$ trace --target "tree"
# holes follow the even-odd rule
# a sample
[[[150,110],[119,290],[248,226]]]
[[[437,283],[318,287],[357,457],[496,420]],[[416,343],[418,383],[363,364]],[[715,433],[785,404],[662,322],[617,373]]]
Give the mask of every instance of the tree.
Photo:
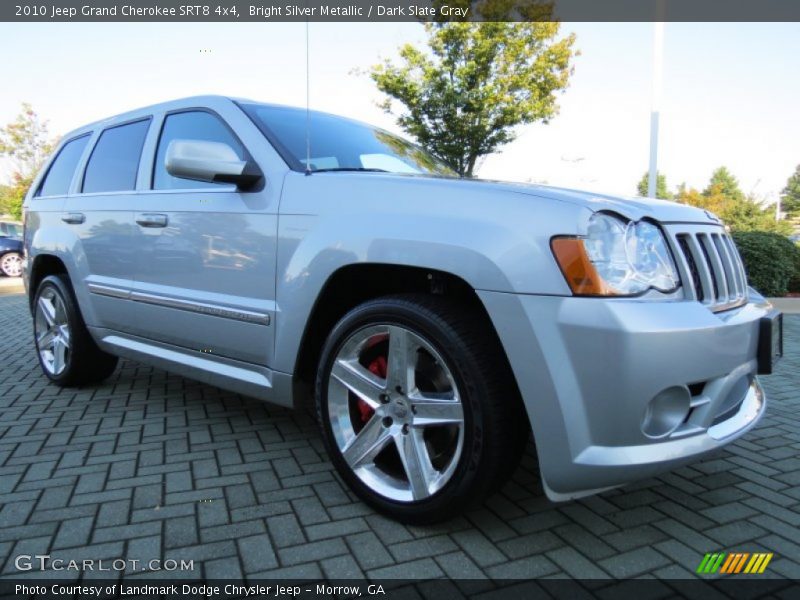
[[[692,188],[682,188],[676,196],[677,201],[707,210],[719,216],[734,232],[755,231],[779,233],[785,235],[791,234],[791,226],[787,221],[775,221],[774,212],[770,209],[763,209],[754,198],[748,198],[743,195],[739,198],[731,197],[726,194],[722,183],[718,183],[709,187],[702,193]]]
[[[22,216],[22,207],[24,199],[33,180],[33,176],[23,177],[20,173],[15,171],[11,176],[12,181],[12,185],[3,187],[0,191],[0,214],[8,214],[17,220],[21,220]]]
[[[721,166],[713,172],[712,176],[708,185],[703,194],[708,196],[713,193],[712,190],[716,187],[721,194],[728,198],[735,200],[744,200],[746,195],[741,191],[738,180],[728,170],[725,166]]]
[[[0,216],[11,213],[11,207],[7,205],[7,198],[10,192],[10,188],[8,186],[0,184]]]
[[[800,165],[798,165],[793,173],[788,180],[785,188],[783,189],[781,197],[781,209],[785,212],[789,218],[800,217]]]
[[[11,159],[14,167],[11,186],[4,189],[0,202],[0,207],[16,218],[21,218],[22,203],[33,179],[52,150],[53,145],[49,137],[47,121],[41,120],[29,103],[23,103],[21,111],[15,121],[0,129],[0,156]]]
[[[656,198],[663,199],[672,199],[672,195],[668,190],[666,176],[657,171],[656,188]],[[644,197],[648,196],[649,179],[649,173],[646,172],[642,177],[638,183],[637,186],[638,195]]]
[[[567,87],[572,70],[574,35],[558,39],[559,24],[554,22],[449,22],[426,24],[428,53],[408,44],[399,49],[401,62],[398,66],[388,60],[371,68],[370,74],[378,89],[387,96],[382,108],[393,114],[393,100],[405,107],[400,113],[394,113],[401,128],[416,139],[423,148],[452,166],[461,175],[472,176],[478,160],[514,139],[516,126],[541,121],[546,123],[559,112],[555,94]],[[497,4],[487,3],[485,10],[498,10]]]
[[[770,208],[765,209],[760,206],[754,198],[747,198],[740,201],[736,201],[730,204],[721,216],[726,223],[730,225],[733,231],[756,231],[777,233],[787,236],[792,232],[792,225],[784,220],[776,220],[774,209]]]
[[[715,214],[719,215],[724,211],[726,206],[729,202],[729,199],[721,193],[719,187],[710,189],[702,193],[696,189],[683,186],[678,191],[675,198],[678,202],[707,210]]]

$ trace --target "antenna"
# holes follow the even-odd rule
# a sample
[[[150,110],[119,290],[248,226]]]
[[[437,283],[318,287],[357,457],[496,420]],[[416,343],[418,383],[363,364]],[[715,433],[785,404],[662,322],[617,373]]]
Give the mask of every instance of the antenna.
[[[307,18],[305,32],[306,44],[306,175],[311,175],[311,153],[310,130],[310,68],[309,45],[309,21]]]

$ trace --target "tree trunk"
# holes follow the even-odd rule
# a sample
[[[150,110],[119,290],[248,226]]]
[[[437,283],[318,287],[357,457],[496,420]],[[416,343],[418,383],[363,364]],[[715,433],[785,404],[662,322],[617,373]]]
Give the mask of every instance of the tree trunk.
[[[473,172],[477,161],[478,155],[474,154],[468,155],[467,163],[467,167],[465,171],[462,176],[470,178],[474,177],[473,176]]]

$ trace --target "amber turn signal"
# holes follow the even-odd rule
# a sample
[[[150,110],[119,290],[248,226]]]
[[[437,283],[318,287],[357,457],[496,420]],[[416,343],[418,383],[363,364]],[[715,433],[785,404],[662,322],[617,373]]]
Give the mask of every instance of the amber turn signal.
[[[571,237],[558,237],[551,241],[552,250],[565,278],[573,293],[577,295],[604,296],[617,295],[618,293],[601,279],[588,256],[582,239]]]

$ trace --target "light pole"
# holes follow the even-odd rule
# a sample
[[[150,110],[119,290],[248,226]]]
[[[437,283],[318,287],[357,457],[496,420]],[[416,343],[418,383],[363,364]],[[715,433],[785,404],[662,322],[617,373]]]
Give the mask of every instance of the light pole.
[[[656,21],[654,25],[653,50],[653,75],[650,142],[650,155],[648,185],[648,197],[656,199],[658,166],[658,144],[659,118],[662,90],[663,68],[664,21]]]

